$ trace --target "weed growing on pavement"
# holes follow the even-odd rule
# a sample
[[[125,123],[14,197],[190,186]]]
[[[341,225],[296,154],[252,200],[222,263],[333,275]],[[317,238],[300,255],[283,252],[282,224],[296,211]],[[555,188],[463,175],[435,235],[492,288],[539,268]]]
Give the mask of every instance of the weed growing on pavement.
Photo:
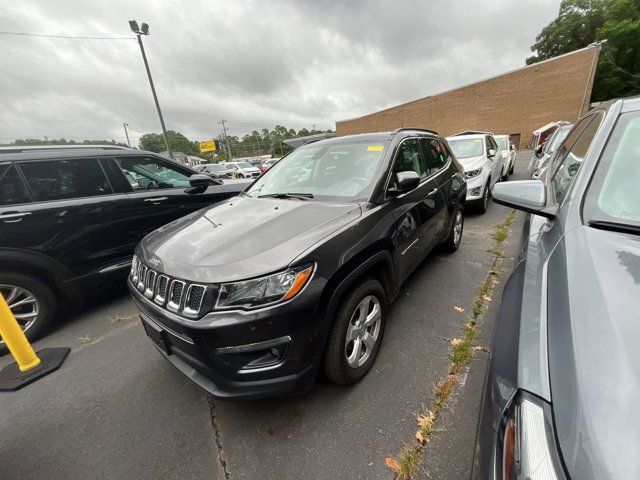
[[[414,478],[421,464],[425,449],[435,430],[434,425],[444,410],[447,401],[454,392],[456,387],[460,382],[460,374],[470,364],[474,351],[478,349],[474,344],[477,334],[476,325],[486,311],[487,305],[491,300],[491,295],[495,286],[498,282],[496,278],[501,272],[497,266],[504,257],[503,244],[509,234],[509,230],[515,219],[515,209],[500,224],[496,225],[493,236],[495,243],[488,251],[493,254],[490,270],[478,289],[478,293],[473,305],[471,318],[463,325],[462,337],[451,340],[451,349],[449,355],[451,362],[450,370],[447,375],[436,382],[433,402],[430,409],[424,408],[422,413],[417,414],[418,428],[415,435],[418,445],[406,445],[397,456],[397,460],[387,457],[386,463],[394,472],[394,478],[398,480],[410,480]]]

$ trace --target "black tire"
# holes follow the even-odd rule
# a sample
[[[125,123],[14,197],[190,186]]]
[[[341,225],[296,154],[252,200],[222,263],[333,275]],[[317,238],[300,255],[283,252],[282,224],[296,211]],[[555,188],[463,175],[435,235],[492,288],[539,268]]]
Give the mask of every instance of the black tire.
[[[27,339],[31,342],[41,337],[54,320],[58,307],[58,302],[55,294],[51,288],[44,282],[37,277],[24,273],[19,273],[4,271],[0,271],[0,287],[3,295],[8,295],[9,290],[8,286],[18,287],[30,293],[37,300],[37,317],[28,327],[25,333]],[[0,340],[0,355],[6,353],[8,349],[5,343]],[[26,305],[20,310],[15,310],[14,312],[31,313],[25,309]]]
[[[481,214],[486,213],[488,207],[490,191],[489,186],[492,180],[489,178],[485,187],[481,199],[477,201],[476,208],[477,212]]]
[[[454,252],[458,249],[461,242],[464,226],[464,209],[462,205],[458,205],[455,210],[453,215],[451,228],[449,234],[447,238],[443,243],[443,249],[448,252]],[[460,223],[460,230],[459,235],[456,235],[456,227],[458,219],[458,215],[460,215],[459,219]]]
[[[514,173],[515,165],[515,160],[511,165],[509,171],[509,175],[513,174]]]
[[[241,173],[239,175],[238,173],[238,178],[245,178],[245,175]]]
[[[500,181],[507,181],[509,176],[509,171],[508,171],[503,175],[501,176]]]
[[[383,286],[375,279],[365,279],[348,293],[342,300],[337,310],[333,326],[329,336],[324,359],[324,371],[327,378],[338,385],[350,385],[362,379],[370,369],[375,361],[383,338],[386,319],[386,296]],[[376,342],[363,364],[357,367],[350,366],[347,360],[348,345],[346,343],[346,336],[353,316],[356,312],[360,302],[364,301],[369,296],[376,297],[379,303],[381,313],[380,324]]]

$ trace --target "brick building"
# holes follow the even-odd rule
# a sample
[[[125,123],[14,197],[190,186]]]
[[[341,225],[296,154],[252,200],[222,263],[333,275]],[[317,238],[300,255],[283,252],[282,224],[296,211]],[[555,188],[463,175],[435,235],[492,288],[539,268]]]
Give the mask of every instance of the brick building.
[[[399,127],[412,127],[433,129],[446,136],[464,130],[478,130],[491,131],[497,134],[510,133],[516,145],[523,147],[531,142],[532,132],[541,126],[556,120],[567,120],[573,122],[588,109],[598,55],[599,47],[588,47],[513,71],[508,73],[353,119],[336,122],[337,135],[393,130]]]

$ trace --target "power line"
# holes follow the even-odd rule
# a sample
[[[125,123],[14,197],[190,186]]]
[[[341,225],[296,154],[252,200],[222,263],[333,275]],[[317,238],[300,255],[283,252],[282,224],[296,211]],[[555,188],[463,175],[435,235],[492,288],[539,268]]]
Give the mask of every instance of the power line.
[[[636,78],[640,78],[640,74],[634,74],[627,71],[617,65],[604,49],[603,48],[602,52],[610,64],[618,70],[628,75]]]
[[[72,39],[91,40],[136,40],[132,37],[96,37],[82,36],[60,35],[39,34],[20,32],[14,32],[0,31],[0,34],[4,35],[25,36],[33,37],[50,38]]]

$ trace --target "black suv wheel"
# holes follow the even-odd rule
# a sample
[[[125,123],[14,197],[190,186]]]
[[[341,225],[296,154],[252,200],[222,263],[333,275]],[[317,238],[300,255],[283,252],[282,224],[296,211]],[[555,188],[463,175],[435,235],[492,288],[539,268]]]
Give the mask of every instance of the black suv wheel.
[[[443,247],[445,251],[452,252],[456,251],[459,247],[461,241],[464,225],[464,210],[461,204],[456,209],[453,216],[452,225],[449,234],[447,238],[443,243]]]
[[[374,279],[366,279],[348,294],[343,299],[337,311],[335,321],[330,334],[325,354],[324,370],[327,377],[335,383],[342,385],[350,385],[361,379],[369,370],[373,364],[378,353],[383,336],[386,318],[386,296],[382,285]]]
[[[26,274],[0,271],[0,291],[27,338],[32,341],[40,337],[53,320],[57,307],[56,296],[48,285],[36,277]],[[0,355],[8,351],[6,344],[0,339]]]

